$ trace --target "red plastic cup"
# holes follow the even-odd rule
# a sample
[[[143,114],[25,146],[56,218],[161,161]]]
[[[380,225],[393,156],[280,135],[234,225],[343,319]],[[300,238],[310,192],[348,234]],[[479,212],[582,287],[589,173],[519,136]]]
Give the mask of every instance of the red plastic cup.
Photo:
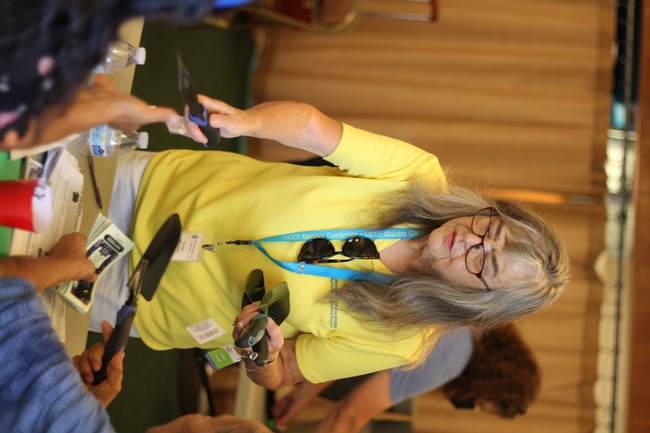
[[[0,182],[0,226],[1,226],[41,233],[45,231],[49,225],[52,215],[52,200],[50,188],[43,180],[35,179],[7,181]]]

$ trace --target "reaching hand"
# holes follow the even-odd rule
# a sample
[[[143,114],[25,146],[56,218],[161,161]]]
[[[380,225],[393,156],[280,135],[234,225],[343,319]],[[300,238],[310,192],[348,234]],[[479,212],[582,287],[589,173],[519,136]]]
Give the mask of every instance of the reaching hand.
[[[100,370],[102,357],[104,353],[104,345],[97,343],[87,350],[73,358],[73,363],[75,367],[79,372],[86,387],[105,408],[115,398],[120,391],[123,378],[123,366],[124,352],[117,353],[112,359],[108,365],[106,379],[97,385],[92,385],[94,373]],[[105,321],[101,324],[104,341],[107,342],[114,328],[107,322]]]
[[[83,131],[95,126],[106,124],[116,129],[123,130],[137,130],[140,126],[151,123],[173,121],[177,115],[173,109],[153,106],[132,95],[121,93],[115,90],[114,84],[106,80],[105,76],[99,75],[90,86],[82,88],[77,92],[73,101],[67,107],[53,106],[45,110],[38,118],[38,123],[35,118],[30,120],[30,126],[24,136],[20,137],[13,130],[7,132],[0,142],[0,150],[11,150],[21,148],[27,148],[42,144],[52,143],[74,133]]]
[[[275,419],[276,425],[279,428],[288,427],[299,412],[303,409],[307,402],[307,400],[303,399],[298,387],[289,394],[280,400],[279,400],[272,406],[271,411]]]
[[[220,129],[221,136],[225,138],[230,138],[249,135],[251,133],[253,120],[251,116],[245,111],[234,108],[223,102],[199,95],[199,100],[208,114],[210,126]],[[207,139],[196,124],[189,119],[187,105],[185,108],[185,126],[190,136],[196,141],[202,143],[206,143]]]
[[[94,282],[97,278],[95,271],[95,266],[91,261],[86,258],[86,237],[78,233],[74,232],[62,236],[49,253],[47,257],[61,260],[61,265],[66,271],[60,282],[67,281],[84,280]]]
[[[30,281],[35,287],[37,291],[42,291],[49,287],[58,285],[66,281],[79,280],[95,281],[97,277],[94,264],[86,258],[86,238],[77,232],[63,235],[47,256],[37,258],[29,256],[13,256],[0,260],[0,277],[4,278],[11,277],[18,277]]]

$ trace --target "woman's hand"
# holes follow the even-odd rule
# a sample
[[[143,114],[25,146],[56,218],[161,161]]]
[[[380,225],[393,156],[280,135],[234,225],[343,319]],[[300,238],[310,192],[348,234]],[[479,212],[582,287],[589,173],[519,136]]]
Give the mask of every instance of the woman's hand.
[[[80,374],[82,380],[87,390],[91,392],[105,408],[115,398],[120,391],[123,378],[123,366],[124,352],[119,352],[112,358],[107,367],[107,374],[106,379],[97,385],[92,385],[95,372],[100,370],[102,365],[102,357],[104,353],[104,345],[97,343],[87,350],[73,358],[73,363],[75,367]],[[103,337],[106,343],[114,329],[107,321],[101,323]]]
[[[234,108],[223,102],[199,95],[199,100],[208,114],[210,126],[220,129],[221,136],[225,138],[232,138],[242,136],[248,136],[252,134],[252,124],[253,120],[249,114],[245,111]],[[206,143],[207,139],[196,124],[189,119],[189,111],[187,105],[185,108],[185,126],[190,136],[196,141],[200,143]]]
[[[97,279],[94,264],[86,258],[86,238],[77,232],[63,235],[47,256],[38,258],[27,256],[12,256],[0,261],[0,278],[16,277],[26,279],[34,285],[37,291],[41,291],[49,287],[58,285],[66,281],[85,280],[92,282]]]
[[[268,363],[262,367],[258,366],[248,358],[243,358],[248,376],[255,383],[272,391],[305,380],[297,363],[295,348],[297,340],[289,340],[285,341],[279,327],[270,317],[265,329],[267,334],[262,338],[267,338],[269,351]],[[251,321],[260,311],[258,305],[252,304],[245,306],[235,319],[235,327],[232,335],[235,340],[240,337],[244,329],[248,327]]]
[[[266,329],[266,335],[262,338],[267,338],[269,351],[269,363],[270,363],[276,360],[280,351],[284,345],[284,339],[280,330],[279,326],[275,323],[273,319],[269,317]],[[251,321],[260,311],[259,307],[253,303],[249,305],[245,306],[235,319],[235,326],[233,332],[233,339],[236,340],[249,325]]]
[[[320,156],[326,156],[334,152],[341,140],[343,131],[343,127],[341,123],[326,116],[311,105],[289,101],[269,102],[258,105],[244,111],[234,108],[223,102],[211,99],[205,96],[199,95],[199,100],[209,115],[209,122],[211,126],[220,129],[222,137],[228,138],[242,136],[246,136],[277,141],[287,146],[302,149]],[[198,126],[189,120],[187,106],[185,112],[185,126],[190,136],[197,142],[206,143],[207,139],[201,132]]]

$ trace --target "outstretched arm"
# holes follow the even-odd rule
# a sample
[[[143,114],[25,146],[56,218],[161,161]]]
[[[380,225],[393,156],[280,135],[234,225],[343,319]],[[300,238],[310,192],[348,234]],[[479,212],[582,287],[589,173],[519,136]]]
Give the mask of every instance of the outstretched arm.
[[[221,135],[226,138],[245,136],[274,140],[288,146],[302,149],[313,153],[319,156],[327,156],[334,152],[342,137],[343,127],[341,123],[328,117],[309,104],[288,101],[270,102],[261,104],[247,110],[239,110],[219,101],[203,96],[199,96],[200,101],[210,115],[210,125],[221,129]],[[206,139],[197,126],[186,117],[185,124],[190,135],[198,142],[205,143]]]
[[[331,385],[333,381],[319,383],[315,384],[309,381],[305,381],[298,384],[292,392],[274,404],[271,410],[276,422],[276,426],[281,429],[290,426],[293,420],[314,397]]]
[[[71,233],[61,237],[60,239],[47,256],[38,258],[27,256],[14,256],[0,260],[0,278],[18,277],[30,281],[36,288],[38,292],[50,287],[72,280],[81,280],[94,281],[97,277],[93,263],[86,258],[86,238],[78,233]]]
[[[141,126],[146,124],[173,120],[176,116],[175,111],[169,108],[153,107],[132,95],[121,93],[115,90],[114,85],[103,78],[99,78],[88,87],[80,89],[71,104],[63,110],[58,106],[54,106],[45,110],[38,120],[38,129],[35,121],[31,121],[29,128],[24,137],[18,137],[15,131],[8,131],[0,141],[0,150],[9,150],[33,147],[37,145],[52,143],[74,133],[79,132],[103,124],[108,124],[112,127],[122,130],[136,130]]]

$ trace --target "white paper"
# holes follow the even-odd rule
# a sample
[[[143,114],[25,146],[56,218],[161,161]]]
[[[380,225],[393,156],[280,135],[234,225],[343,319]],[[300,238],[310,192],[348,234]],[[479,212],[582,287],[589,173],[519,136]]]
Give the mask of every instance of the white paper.
[[[97,274],[100,275],[128,254],[134,246],[133,242],[110,221],[100,213],[87,239],[87,256],[95,265]],[[88,312],[94,299],[94,291],[91,284],[86,282],[65,282],[56,288],[56,291],[65,302],[82,314]]]
[[[212,318],[204,320],[204,321],[188,327],[186,329],[195,339],[199,344],[205,343],[215,339],[225,334],[225,330],[218,325]]]

